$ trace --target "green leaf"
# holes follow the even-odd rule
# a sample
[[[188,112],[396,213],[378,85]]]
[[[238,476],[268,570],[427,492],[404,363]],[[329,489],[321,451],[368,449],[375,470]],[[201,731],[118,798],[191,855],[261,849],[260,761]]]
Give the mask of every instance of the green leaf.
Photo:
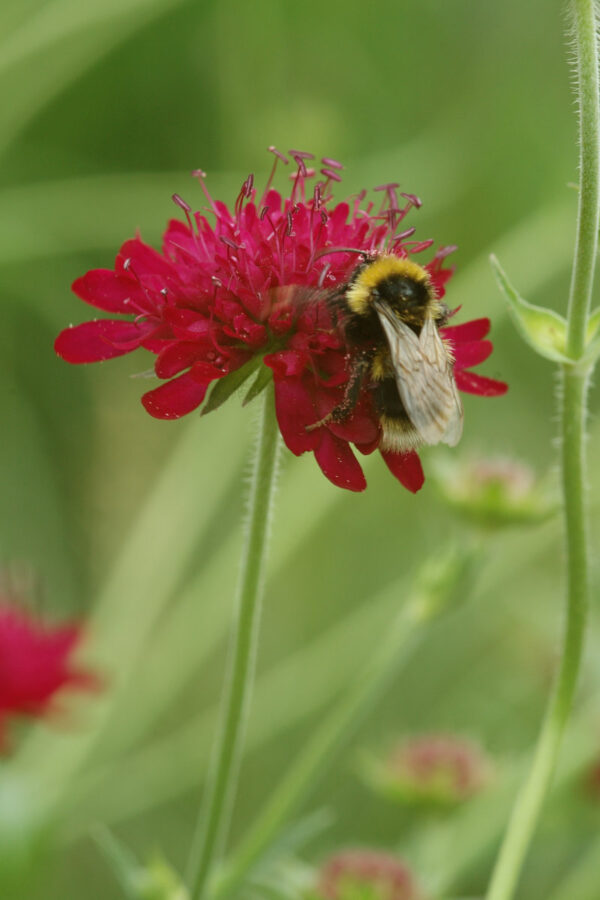
[[[270,383],[272,378],[272,371],[268,366],[262,365],[259,369],[255,378],[250,388],[242,402],[242,406],[245,406],[258,396]]]
[[[93,829],[92,836],[108,865],[124,892],[126,897],[135,898],[135,886],[139,873],[139,864],[129,849],[119,841],[109,829],[103,826],[98,826]]]
[[[261,356],[254,356],[238,369],[228,374],[215,383],[208,398],[200,414],[204,415],[218,408],[251,376],[261,363]]]
[[[499,286],[508,303],[509,313],[518,331],[526,342],[540,355],[555,362],[566,363],[574,362],[565,354],[566,342],[566,331],[567,327],[565,319],[557,313],[545,308],[532,305],[523,299],[509,281],[495,256],[491,255],[490,261]]]
[[[181,4],[182,0],[92,0],[83,4],[68,0],[53,0],[38,4],[17,28],[2,33],[0,44],[0,84],[5,91],[10,91],[11,102],[2,105],[0,112],[0,154],[29,122],[63,90],[130,36],[140,31],[143,26]],[[39,78],[40,68],[44,73],[44,78]]]

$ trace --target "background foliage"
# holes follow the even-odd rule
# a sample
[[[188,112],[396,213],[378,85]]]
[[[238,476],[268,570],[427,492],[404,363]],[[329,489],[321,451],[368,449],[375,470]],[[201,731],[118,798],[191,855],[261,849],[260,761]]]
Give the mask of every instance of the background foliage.
[[[88,834],[92,822],[107,822],[143,858],[159,845],[176,868],[185,862],[223,669],[225,638],[241,534],[242,482],[254,413],[231,402],[208,419],[167,423],[152,420],[139,405],[148,359],[127,357],[104,366],[71,369],[55,357],[51,344],[60,328],[89,316],[68,285],[88,268],[110,266],[121,242],[139,228],[146,241],[158,242],[176,190],[195,207],[203,201],[188,172],[199,165],[208,171],[212,194],[232,201],[249,170],[261,181],[270,165],[265,146],[298,147],[345,161],[343,194],[394,179],[425,201],[410,217],[419,237],[460,245],[448,300],[470,317],[491,315],[496,350],[484,372],[511,382],[508,397],[487,401],[466,397],[466,432],[457,454],[518,455],[543,475],[555,465],[553,369],[520,342],[509,323],[486,258],[494,250],[529,301],[564,309],[573,241],[576,169],[575,130],[560,3],[381,2],[366,16],[363,4],[205,2],[173,0],[5,0],[1,10],[0,79],[5,100],[0,109],[0,280],[3,315],[0,390],[4,437],[0,444],[1,560],[29,567],[36,575],[40,603],[50,616],[87,615],[102,597],[97,635],[108,683],[121,692],[106,729],[70,793],[67,842],[60,862],[46,869],[31,898],[117,898],[120,890]],[[302,850],[311,863],[339,844],[377,844],[400,850],[429,879],[461,894],[480,894],[520,761],[535,736],[552,672],[563,588],[560,525],[556,521],[492,538],[475,599],[429,634],[307,806],[330,809],[333,823]],[[356,668],[375,649],[419,562],[468,531],[444,506],[430,479],[416,498],[401,489],[375,459],[367,463],[368,490],[362,495],[346,495],[324,480],[312,459],[287,456],[283,468],[267,590],[256,697],[233,836],[237,842],[291,758]],[[357,776],[357,751],[385,747],[396,735],[419,730],[451,730],[478,738],[498,763],[494,799],[473,803],[456,823],[403,813],[370,794]],[[525,874],[520,896],[597,900],[599,799],[585,793],[583,771],[598,748],[598,628],[593,620],[580,706],[558,784]],[[31,760],[50,747],[58,760],[85,732],[85,712],[78,710],[69,735],[32,736]],[[591,467],[593,514],[598,534],[599,474]],[[600,427],[591,414],[592,458]],[[427,474],[441,451],[423,454]]]

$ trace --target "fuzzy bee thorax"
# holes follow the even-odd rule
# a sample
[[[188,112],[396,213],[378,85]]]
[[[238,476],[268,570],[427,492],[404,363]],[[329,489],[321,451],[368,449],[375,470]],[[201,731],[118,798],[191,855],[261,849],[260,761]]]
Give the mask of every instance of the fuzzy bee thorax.
[[[424,308],[436,301],[429,274],[425,269],[413,261],[388,254],[383,254],[358,269],[350,283],[346,292],[346,303],[351,312],[358,315],[367,315],[371,312],[373,303],[378,300],[388,303],[402,315],[404,308],[415,315],[418,307]]]

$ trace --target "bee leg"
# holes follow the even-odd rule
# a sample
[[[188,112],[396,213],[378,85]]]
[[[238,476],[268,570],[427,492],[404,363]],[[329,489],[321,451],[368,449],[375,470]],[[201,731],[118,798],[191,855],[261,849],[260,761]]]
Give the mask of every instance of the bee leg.
[[[450,308],[444,303],[438,300],[439,310],[435,318],[435,322],[438,328],[446,325],[450,317]]]
[[[357,404],[362,384],[371,364],[371,354],[361,354],[354,359],[342,402],[335,407],[322,419],[305,427],[308,433],[330,422],[341,423],[349,416]]]

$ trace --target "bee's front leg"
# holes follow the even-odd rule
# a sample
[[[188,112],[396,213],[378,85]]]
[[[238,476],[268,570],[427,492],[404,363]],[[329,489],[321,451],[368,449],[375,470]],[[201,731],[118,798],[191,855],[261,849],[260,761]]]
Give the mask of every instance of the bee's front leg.
[[[372,354],[367,352],[356,355],[352,360],[349,380],[348,380],[342,402],[335,407],[322,419],[305,427],[308,433],[331,422],[341,423],[351,414],[357,403],[364,380],[371,366]]]

